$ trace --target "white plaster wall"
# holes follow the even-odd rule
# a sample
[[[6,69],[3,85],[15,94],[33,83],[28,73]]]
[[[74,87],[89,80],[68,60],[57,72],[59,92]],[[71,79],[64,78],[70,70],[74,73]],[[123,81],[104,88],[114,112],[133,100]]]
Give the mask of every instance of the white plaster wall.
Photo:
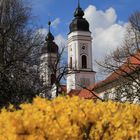
[[[116,87],[108,88],[107,90],[99,93],[98,93],[100,98],[101,97],[102,99],[104,99],[104,96],[105,94],[108,94],[108,97],[109,99],[115,99],[116,94],[115,94],[116,93],[116,88],[117,88],[117,86]],[[124,101],[127,101],[126,97],[124,95],[127,93],[122,93],[122,98],[121,98],[121,101],[125,102]],[[140,103],[138,100],[138,96],[135,97],[133,103]],[[133,82],[132,85],[134,85],[134,90],[133,91],[135,95],[135,92],[137,92],[136,88],[135,87],[136,85],[135,85],[136,83]],[[108,93],[109,93],[109,94]],[[123,97],[124,96],[124,97]]]
[[[80,70],[81,68],[81,55],[83,54],[80,54],[80,50],[82,45],[81,44],[83,44],[83,45],[86,44],[86,46],[88,49],[87,55],[86,53],[88,60],[87,58],[88,70],[92,70],[92,41],[91,34],[90,32],[76,31],[68,35],[68,65],[70,62],[70,57],[72,57],[73,62],[72,60],[73,68],[77,69],[75,70]]]
[[[79,90],[84,86],[89,86],[95,83],[95,72],[87,72],[81,71],[83,72],[76,72],[68,75],[67,78],[67,92],[69,92],[73,89]],[[82,83],[83,79],[87,80],[88,78],[89,82],[88,85],[83,85]]]
[[[82,71],[82,72],[76,74],[75,81],[76,79],[76,88],[79,89],[83,87],[81,86],[89,86],[95,83],[95,72],[86,72]],[[85,84],[81,83],[84,81],[83,80],[85,80],[86,84]],[[88,83],[86,82],[88,79]]]
[[[75,74],[71,74],[67,75],[67,93],[69,93],[72,89],[76,89],[75,84],[76,86],[75,81],[76,83],[75,78]]]
[[[70,64],[70,57],[72,57],[72,69],[70,70],[76,70],[76,72],[68,75],[67,78],[67,92],[68,92],[72,89],[81,89],[80,84],[81,86],[82,81],[88,81],[90,82],[85,82],[89,84],[85,86],[88,86],[95,83],[95,72],[93,71],[92,60],[92,41],[91,32],[80,31],[76,31],[71,33],[68,35],[68,64]],[[82,55],[86,55],[87,57],[87,67],[86,69],[82,69],[82,64],[81,59]],[[82,52],[81,49],[82,46],[85,46],[87,50]]]
[[[57,59],[57,54],[53,53],[45,53],[47,54],[42,54],[42,56],[40,58],[40,63],[41,61],[40,66],[40,78],[42,79],[43,76],[43,81],[44,81],[43,85],[50,85],[51,83],[51,76],[52,72],[49,67],[49,63],[51,62],[50,66],[51,65],[53,65]]]

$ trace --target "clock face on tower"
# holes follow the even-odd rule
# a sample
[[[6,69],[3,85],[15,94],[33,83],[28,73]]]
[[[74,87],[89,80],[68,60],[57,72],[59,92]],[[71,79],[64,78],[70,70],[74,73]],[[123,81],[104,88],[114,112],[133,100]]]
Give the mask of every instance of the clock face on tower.
[[[85,50],[87,48],[84,46],[82,46],[82,50]]]

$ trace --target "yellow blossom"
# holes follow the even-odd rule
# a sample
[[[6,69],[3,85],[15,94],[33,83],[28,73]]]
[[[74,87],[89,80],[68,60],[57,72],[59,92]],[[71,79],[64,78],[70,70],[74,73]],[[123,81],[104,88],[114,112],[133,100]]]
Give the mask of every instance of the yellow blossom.
[[[106,140],[127,140],[131,139],[138,140],[140,139],[140,106],[135,104],[114,102],[110,101],[106,102],[96,101],[98,102],[93,102],[93,100],[87,100],[81,99],[77,97],[71,97],[73,98],[67,97],[59,97],[51,101],[37,97],[34,100],[32,104],[24,104],[20,105],[21,110],[14,110],[12,104],[7,111],[4,107],[0,112],[0,140],[7,140],[5,139],[14,140],[47,140],[45,139],[52,140],[81,140],[86,139],[97,140],[101,139]]]

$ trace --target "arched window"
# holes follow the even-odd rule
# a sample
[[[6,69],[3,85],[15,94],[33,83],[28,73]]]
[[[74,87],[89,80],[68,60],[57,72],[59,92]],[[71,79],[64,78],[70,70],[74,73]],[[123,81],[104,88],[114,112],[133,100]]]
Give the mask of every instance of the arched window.
[[[51,74],[51,85],[53,85],[55,83],[56,77],[54,74]]]
[[[82,68],[87,68],[87,56],[86,55],[82,55]]]

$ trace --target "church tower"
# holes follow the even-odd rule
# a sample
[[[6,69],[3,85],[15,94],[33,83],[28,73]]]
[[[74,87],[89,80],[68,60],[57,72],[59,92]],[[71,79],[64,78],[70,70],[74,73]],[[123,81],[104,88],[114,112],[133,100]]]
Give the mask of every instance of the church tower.
[[[93,71],[92,54],[92,40],[91,33],[89,30],[89,24],[87,20],[82,16],[84,16],[84,12],[80,6],[80,4],[78,0],[78,5],[74,13],[74,18],[71,23],[69,27],[70,31],[68,35],[68,57],[69,73],[67,76],[67,92],[69,92],[73,89],[80,90],[81,88],[86,86],[86,87],[94,83],[95,83],[95,71]]]
[[[47,89],[52,88],[52,86],[55,82],[56,74],[54,70],[54,66],[57,60],[59,51],[58,52],[58,47],[56,43],[54,41],[54,37],[51,32],[50,29],[51,22],[49,21],[48,23],[49,29],[48,33],[46,37],[44,46],[42,47],[40,61],[40,76],[43,86],[47,87]]]

